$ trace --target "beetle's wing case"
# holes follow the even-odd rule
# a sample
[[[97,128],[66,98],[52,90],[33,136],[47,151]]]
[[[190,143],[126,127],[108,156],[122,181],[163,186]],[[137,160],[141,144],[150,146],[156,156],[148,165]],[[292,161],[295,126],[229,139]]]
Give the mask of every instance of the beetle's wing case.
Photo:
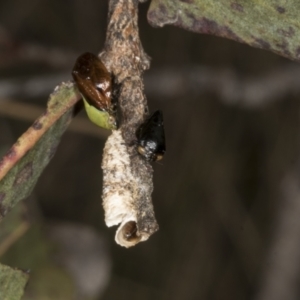
[[[91,53],[85,53],[78,57],[73,70],[72,74],[80,92],[87,101],[98,109],[107,111],[110,110],[111,103],[112,85],[112,79],[110,74],[107,70],[105,66],[102,62],[98,57]]]

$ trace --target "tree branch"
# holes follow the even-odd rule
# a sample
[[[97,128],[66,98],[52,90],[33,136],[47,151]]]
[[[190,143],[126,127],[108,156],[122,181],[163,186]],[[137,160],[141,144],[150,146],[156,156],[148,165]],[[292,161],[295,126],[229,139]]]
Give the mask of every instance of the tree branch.
[[[143,71],[149,68],[150,62],[142,47],[139,37],[138,26],[138,0],[111,0],[109,6],[109,19],[106,40],[104,50],[100,55],[107,68],[111,72],[120,91],[118,101],[118,106],[120,110],[120,128],[109,137],[104,150],[102,167],[104,176],[103,185],[103,201],[106,223],[109,227],[121,223],[116,235],[116,242],[123,246],[130,247],[141,241],[145,240],[158,229],[153,210],[151,195],[153,188],[152,176],[153,170],[150,164],[140,157],[137,153],[135,144],[137,127],[143,122],[148,111],[142,76]]]

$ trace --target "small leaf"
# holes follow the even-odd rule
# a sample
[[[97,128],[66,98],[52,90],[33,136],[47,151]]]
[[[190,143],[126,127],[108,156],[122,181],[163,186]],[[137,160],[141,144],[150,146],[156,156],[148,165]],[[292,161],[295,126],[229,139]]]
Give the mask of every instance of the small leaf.
[[[0,299],[3,300],[20,300],[24,292],[24,288],[28,280],[28,274],[20,270],[13,269],[7,266],[0,264]]]
[[[195,0],[152,0],[148,13],[148,19],[151,25],[161,27],[168,24],[176,26],[199,33],[209,34],[227,38],[259,48],[271,51],[291,59],[300,61],[300,35],[298,34],[300,30],[300,2],[296,0],[279,1],[275,0],[263,1],[257,1],[237,0],[231,1],[227,0],[221,1]]]
[[[8,152],[0,161],[0,221],[13,206],[26,197],[29,196],[39,177],[44,169],[52,158],[60,141],[61,136],[67,128],[73,116],[74,106],[81,96],[76,92],[72,83],[63,83],[51,94],[46,112],[39,118],[34,123],[17,141]]]

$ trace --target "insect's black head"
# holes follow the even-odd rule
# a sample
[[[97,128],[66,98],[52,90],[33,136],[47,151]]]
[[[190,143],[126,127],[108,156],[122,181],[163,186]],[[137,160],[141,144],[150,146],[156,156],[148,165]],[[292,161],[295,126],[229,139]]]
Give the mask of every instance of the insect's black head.
[[[163,121],[163,116],[162,111],[158,110],[145,120],[145,122],[141,124],[137,131],[137,151],[148,161],[157,161],[162,159],[166,150],[165,141],[165,137]]]

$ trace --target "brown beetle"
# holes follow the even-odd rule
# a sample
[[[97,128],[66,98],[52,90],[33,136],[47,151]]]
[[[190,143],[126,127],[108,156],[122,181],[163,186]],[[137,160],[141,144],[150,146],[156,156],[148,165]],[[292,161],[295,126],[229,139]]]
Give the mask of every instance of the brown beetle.
[[[112,96],[112,77],[100,59],[92,53],[85,53],[78,57],[78,58],[73,69],[72,74],[74,80],[79,90],[82,95],[87,113],[92,122],[93,122],[99,126],[109,129],[116,129],[116,106]]]
[[[112,87],[112,79],[110,74],[107,70],[105,66],[102,62],[98,57],[91,53],[85,53],[79,56],[75,64],[72,74],[80,92],[89,103],[95,107],[101,110],[109,110],[111,105]]]

